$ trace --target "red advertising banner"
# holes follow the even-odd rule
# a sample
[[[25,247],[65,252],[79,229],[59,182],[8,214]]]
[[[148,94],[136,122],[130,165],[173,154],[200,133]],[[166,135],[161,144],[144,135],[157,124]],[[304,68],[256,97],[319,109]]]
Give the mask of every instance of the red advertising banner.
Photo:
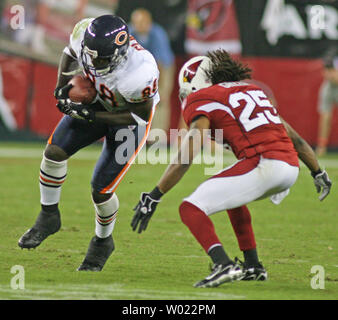
[[[3,125],[10,127],[10,123],[9,119],[13,119],[16,129],[27,129],[41,136],[47,137],[53,130],[62,115],[56,107],[56,102],[53,96],[57,74],[57,67],[29,59],[21,58],[4,54],[0,54],[0,72],[2,89],[0,87],[1,109],[1,118]]]
[[[26,124],[28,97],[28,92],[31,80],[31,72],[32,65],[30,61],[26,59],[0,54],[0,65],[1,89],[0,87],[1,97],[2,121],[6,122],[7,117],[13,117],[17,128],[20,129],[24,129]],[[5,119],[4,115],[5,113],[7,116]]]
[[[319,89],[323,79],[322,72],[322,61],[313,59],[269,58],[246,57],[245,60],[253,70],[253,78],[263,83],[272,89],[281,115],[312,145],[316,145],[318,126],[318,113],[317,109]],[[53,95],[57,74],[57,67],[41,62],[0,54],[0,68],[3,88],[0,92],[3,96],[1,107],[4,101],[15,119],[18,129],[28,129],[41,136],[48,137],[62,116],[56,107]],[[338,148],[338,132],[337,117],[333,117],[332,130],[329,140],[329,146]]]
[[[49,136],[54,129],[54,128],[63,115],[56,107],[56,101],[53,95],[57,77],[57,67],[39,63],[34,64],[33,80],[34,88],[32,96],[32,103],[30,113],[30,129],[37,134],[45,136]]]

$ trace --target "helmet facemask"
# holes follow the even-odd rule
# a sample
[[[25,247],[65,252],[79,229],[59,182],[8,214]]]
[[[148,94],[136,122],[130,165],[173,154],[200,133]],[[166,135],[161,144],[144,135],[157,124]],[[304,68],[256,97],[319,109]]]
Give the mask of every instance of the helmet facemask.
[[[97,51],[89,49],[88,47],[83,45],[81,53],[81,57],[83,65],[86,71],[93,75],[93,76],[100,77],[104,76],[112,72],[126,57],[127,49],[120,49],[116,48],[114,54],[109,56],[99,56]]]

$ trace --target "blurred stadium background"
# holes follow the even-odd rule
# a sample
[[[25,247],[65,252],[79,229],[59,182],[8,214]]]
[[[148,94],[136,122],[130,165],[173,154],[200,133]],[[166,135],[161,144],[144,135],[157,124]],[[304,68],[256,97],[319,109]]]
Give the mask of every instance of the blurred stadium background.
[[[0,30],[0,141],[22,139],[44,140],[51,132],[62,115],[56,110],[53,92],[56,81],[57,65],[60,54],[67,42],[71,31],[76,22],[84,17],[112,13],[116,13],[129,22],[132,11],[140,6],[150,10],[155,22],[159,24],[167,31],[171,47],[175,57],[173,64],[172,91],[161,96],[170,102],[165,104],[158,116],[162,118],[153,124],[166,130],[178,128],[183,125],[179,122],[179,102],[177,96],[177,71],[185,60],[191,55],[204,54],[207,50],[221,47],[247,62],[253,70],[253,79],[258,81],[274,96],[281,114],[314,148],[317,143],[318,121],[319,117],[317,109],[319,89],[323,79],[323,56],[330,47],[337,46],[338,34],[338,2],[333,0],[294,1],[290,0],[216,0],[212,1],[190,0],[167,0],[163,1],[137,0],[129,1],[107,0],[2,0],[0,10],[1,19]],[[330,150],[338,149],[338,120],[335,112],[328,144]],[[24,24],[23,29],[17,23],[19,12],[16,5],[22,5],[24,9]]]
[[[337,299],[337,232],[337,205],[335,189],[323,204],[318,201],[311,176],[304,170],[291,196],[277,211],[267,202],[253,204],[255,214],[255,225],[263,260],[268,266],[272,281],[266,284],[242,284],[230,287],[235,296],[229,295],[227,286],[219,291],[197,292],[187,288],[199,274],[204,275],[207,258],[186,231],[177,214],[178,201],[204,179],[200,166],[195,166],[186,181],[164,201],[159,217],[152,222],[154,232],[139,236],[131,232],[129,225],[133,206],[141,191],[145,191],[156,182],[165,166],[133,166],[119,189],[122,213],[116,233],[119,249],[107,267],[107,272],[95,276],[95,284],[91,274],[79,275],[73,272],[83,255],[93,228],[93,215],[89,194],[91,172],[100,151],[96,146],[70,160],[72,164],[72,176],[65,187],[63,206],[65,223],[61,233],[50,242],[33,252],[19,251],[16,240],[34,220],[39,208],[38,182],[37,175],[44,143],[62,116],[55,106],[53,94],[56,82],[58,59],[76,22],[85,17],[116,13],[130,23],[132,10],[142,7],[150,11],[154,21],[167,31],[173,58],[170,65],[163,65],[162,77],[168,67],[169,86],[162,88],[162,98],[153,127],[168,130],[184,127],[180,118],[180,104],[178,99],[177,74],[184,62],[193,55],[205,54],[207,50],[223,48],[244,61],[253,69],[253,81],[257,81],[275,102],[281,115],[315,148],[318,143],[318,99],[323,77],[325,54],[338,44],[338,0],[330,0],[94,0],[0,0],[0,174],[2,181],[0,187],[2,234],[3,242],[0,246],[2,264],[0,268],[0,299],[62,298],[161,299],[252,299],[326,299]],[[333,114],[332,129],[328,140],[329,154],[320,163],[328,169],[332,181],[337,181],[338,117],[336,107]],[[10,267],[18,263],[27,266],[28,291],[22,293],[9,289]],[[310,287],[310,267],[318,263],[326,267],[327,289],[314,291]],[[229,223],[224,225],[222,216],[216,218],[227,231],[221,234],[233,252],[237,246]],[[90,287],[89,283],[106,291],[95,293],[96,287]],[[55,287],[64,291],[54,295]],[[24,8],[24,20],[18,20]],[[72,291],[66,294],[67,284]],[[75,189],[80,191],[74,199]],[[183,263],[185,268],[176,268]],[[163,270],[157,274],[154,270]]]

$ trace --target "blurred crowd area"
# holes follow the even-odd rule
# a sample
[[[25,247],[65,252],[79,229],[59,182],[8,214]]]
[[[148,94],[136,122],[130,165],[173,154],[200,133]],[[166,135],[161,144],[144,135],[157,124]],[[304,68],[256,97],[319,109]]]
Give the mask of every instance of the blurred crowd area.
[[[338,148],[338,119],[337,115],[338,88],[338,0],[312,0],[306,1],[286,0],[124,0],[0,0],[0,141],[4,136],[2,129],[13,131],[25,130],[47,138],[62,115],[56,109],[47,107],[55,104],[53,93],[56,81],[58,60],[76,23],[85,17],[96,17],[106,14],[115,14],[121,17],[128,23],[131,33],[142,46],[154,55],[160,70],[159,90],[161,98],[152,127],[166,130],[169,139],[170,130],[185,127],[181,115],[181,106],[178,97],[178,73],[183,64],[191,57],[221,48],[227,51],[233,56],[242,60],[253,70],[253,81],[262,88],[278,108],[281,114],[310,144],[321,148],[320,153],[325,153],[327,146]],[[23,21],[19,19],[21,13],[24,17]]]
[[[2,0],[0,10],[1,23],[0,28],[0,51],[16,57],[27,58],[57,66],[62,51],[68,43],[70,35],[76,23],[85,17],[95,17],[106,14],[116,14],[122,17],[129,25],[131,34],[147,49],[154,55],[161,73],[160,83],[161,103],[154,121],[154,126],[159,128],[166,129],[170,126],[178,127],[180,116],[179,102],[176,91],[174,95],[175,112],[171,114],[169,105],[172,91],[177,75],[177,70],[186,59],[182,57],[185,53],[185,27],[187,11],[187,0],[166,0],[162,1],[136,0],[130,1],[106,0]],[[23,29],[17,24],[20,11],[19,5],[24,11]],[[181,62],[176,69],[175,62],[175,57],[181,57]],[[176,124],[168,125],[170,115]],[[9,102],[12,109],[17,107]],[[27,122],[25,127],[32,127]],[[13,20],[17,25],[13,28]],[[47,129],[41,131],[46,134]],[[3,65],[3,69],[7,67]]]
[[[82,19],[88,17],[95,17],[106,14],[117,14],[123,18],[127,23],[131,22],[132,12],[138,8],[145,8],[151,15],[153,22],[162,26],[168,35],[173,52],[181,53],[184,49],[184,38],[185,34],[184,27],[186,21],[187,5],[188,0],[165,0],[161,1],[147,0],[124,1],[120,0],[1,0],[0,5],[0,15],[1,19],[0,30],[0,49],[19,54],[32,57],[53,63],[57,63],[61,52],[63,48],[68,42],[70,33],[77,22]],[[24,9],[24,28],[15,30],[11,25],[11,19],[15,19],[18,12],[15,8],[21,5]]]
[[[1,40],[0,48],[16,54],[20,54],[56,64],[64,47],[67,43],[71,32],[75,24],[80,20],[86,17],[114,13],[118,1],[112,0],[1,0],[0,6],[1,26],[0,40]],[[11,23],[11,19],[19,14],[18,5],[24,7],[24,28],[13,29]]]

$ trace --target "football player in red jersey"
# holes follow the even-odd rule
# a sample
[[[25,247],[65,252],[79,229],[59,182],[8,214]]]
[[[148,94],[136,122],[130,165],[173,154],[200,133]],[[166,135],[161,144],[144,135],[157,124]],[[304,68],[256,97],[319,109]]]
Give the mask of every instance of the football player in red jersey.
[[[178,183],[188,169],[196,154],[200,151],[202,144],[196,146],[195,137],[201,137],[211,130],[212,134],[218,129],[222,129],[223,135],[221,143],[229,145],[237,158],[237,162],[202,183],[191,195],[184,199],[179,208],[181,219],[214,263],[212,273],[194,285],[197,287],[214,287],[226,282],[238,279],[255,280],[264,280],[268,277],[258,258],[250,214],[246,205],[253,201],[269,197],[273,203],[279,204],[288,193],[290,188],[297,180],[299,169],[298,156],[311,171],[321,201],[329,194],[331,182],[326,172],[321,169],[312,148],[283,120],[279,116],[277,111],[260,88],[243,80],[250,78],[251,70],[240,62],[234,61],[225,50],[217,50],[206,55],[192,58],[182,68],[179,78],[183,117],[189,127],[189,131],[174,162],[169,165],[156,187],[149,193],[142,193],[131,224],[133,229],[142,232],[146,227],[162,196]],[[241,249],[244,253],[245,262],[242,270],[237,263],[229,258],[216,234],[210,215],[227,210]],[[188,156],[188,165],[180,161],[184,154]]]

